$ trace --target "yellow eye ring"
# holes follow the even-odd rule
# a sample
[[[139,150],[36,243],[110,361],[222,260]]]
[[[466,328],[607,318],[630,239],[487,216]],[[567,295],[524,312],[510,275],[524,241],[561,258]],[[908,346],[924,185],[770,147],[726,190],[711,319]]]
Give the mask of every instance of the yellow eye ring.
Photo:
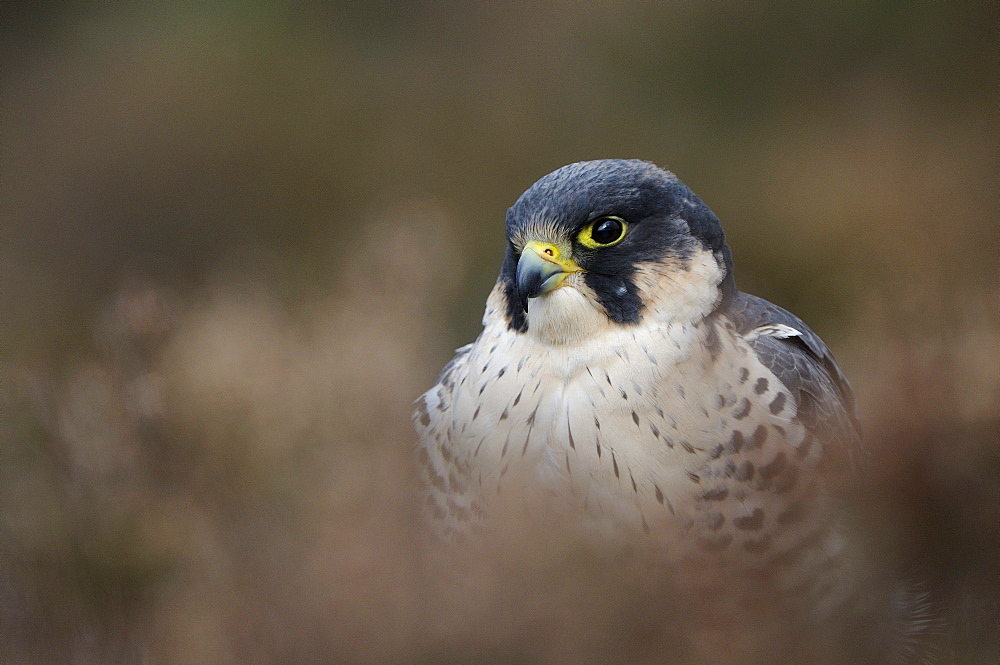
[[[627,229],[627,225],[623,219],[615,216],[604,216],[589,223],[577,234],[577,239],[584,247],[595,249],[613,246],[621,241],[625,236]]]

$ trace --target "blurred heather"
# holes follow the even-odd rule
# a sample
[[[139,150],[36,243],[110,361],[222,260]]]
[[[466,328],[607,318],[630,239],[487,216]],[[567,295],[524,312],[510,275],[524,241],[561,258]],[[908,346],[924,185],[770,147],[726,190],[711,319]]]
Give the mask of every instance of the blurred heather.
[[[0,663],[627,662],[768,660],[769,638],[708,654],[679,648],[670,604],[632,571],[548,542],[546,551],[516,540],[460,570],[436,570],[419,536],[410,470],[410,402],[431,384],[454,347],[472,340],[501,258],[504,209],[535,179],[566,162],[599,157],[644,157],[672,169],[713,207],[727,228],[741,286],[798,312],[827,339],[854,383],[876,452],[873,484],[858,499],[893,567],[923,570],[957,629],[943,646],[942,662],[998,662],[1000,581],[1000,11],[990,2],[551,2],[524,3],[3,3],[0,22]]]

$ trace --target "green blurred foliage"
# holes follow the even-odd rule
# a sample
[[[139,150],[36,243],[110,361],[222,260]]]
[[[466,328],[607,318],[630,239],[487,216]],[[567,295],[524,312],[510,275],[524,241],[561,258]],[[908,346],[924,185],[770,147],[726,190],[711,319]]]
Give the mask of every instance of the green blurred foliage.
[[[739,269],[749,285],[833,327],[813,294],[820,287],[839,318],[850,313],[850,295],[821,277],[849,265],[856,290],[882,278],[882,248],[869,242],[907,232],[930,244],[954,244],[956,253],[973,252],[995,278],[994,218],[998,92],[997,11],[993,5],[931,2],[643,3],[534,3],[513,5],[419,2],[306,5],[166,3],[146,7],[79,3],[5,6],[3,165],[4,337],[19,348],[66,348],[66,334],[79,335],[89,309],[132,266],[158,260],[169,270],[193,276],[234,245],[262,245],[290,256],[304,284],[320,279],[350,246],[364,215],[403,198],[430,197],[450,207],[459,221],[457,240],[473,259],[456,279],[470,285],[456,310],[456,343],[474,334],[478,307],[498,268],[504,209],[536,177],[570,160],[608,156],[645,157],[674,169],[719,213],[732,237]],[[977,213],[944,220],[921,209],[946,197]]]
[[[740,286],[800,313],[830,342],[859,390],[872,429],[886,440],[886,523],[905,524],[891,539],[931,554],[1000,596],[982,553],[1000,545],[995,522],[996,439],[1000,335],[995,314],[1000,304],[1000,9],[993,2],[549,2],[526,3],[416,2],[300,3],[3,3],[0,13],[0,616],[8,662],[248,662],[439,662],[469,658],[560,663],[558,653],[539,651],[537,630],[513,621],[477,638],[461,603],[426,619],[436,596],[402,551],[412,548],[407,460],[409,401],[425,388],[456,345],[472,340],[502,257],[504,211],[534,179],[570,161],[603,157],[641,157],[671,168],[715,210],[728,230]],[[979,511],[956,523],[940,517],[972,496]],[[661,643],[637,638],[627,662],[642,662]],[[625,658],[591,635],[605,663]],[[949,533],[950,550],[933,539],[933,527]]]

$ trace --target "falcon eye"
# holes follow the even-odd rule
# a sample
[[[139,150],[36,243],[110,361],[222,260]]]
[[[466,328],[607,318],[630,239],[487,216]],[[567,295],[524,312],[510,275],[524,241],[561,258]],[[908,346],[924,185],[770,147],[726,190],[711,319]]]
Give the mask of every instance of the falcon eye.
[[[585,246],[592,249],[614,245],[621,241],[626,233],[627,225],[621,218],[609,216],[600,218],[585,226],[578,235],[579,242]]]

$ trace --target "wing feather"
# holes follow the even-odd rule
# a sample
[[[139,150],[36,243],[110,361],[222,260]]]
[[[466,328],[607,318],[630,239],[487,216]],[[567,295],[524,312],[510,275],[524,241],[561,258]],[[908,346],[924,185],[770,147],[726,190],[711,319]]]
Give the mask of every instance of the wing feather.
[[[796,400],[798,417],[802,424],[827,447],[846,455],[853,468],[859,469],[867,458],[855,409],[855,399],[851,387],[826,344],[800,319],[786,310],[763,299],[741,292],[733,300],[727,313],[737,332],[746,339],[762,363],[782,381]]]

